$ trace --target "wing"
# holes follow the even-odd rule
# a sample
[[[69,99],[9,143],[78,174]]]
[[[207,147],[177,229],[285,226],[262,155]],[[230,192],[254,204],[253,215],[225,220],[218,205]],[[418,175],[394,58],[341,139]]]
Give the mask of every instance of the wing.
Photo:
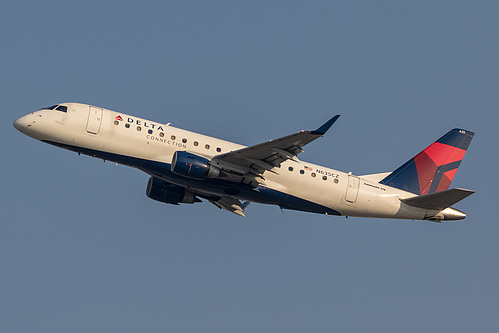
[[[318,138],[323,136],[340,116],[336,115],[316,130],[312,131],[303,131],[280,138],[256,145],[244,148],[216,156],[210,161],[225,170],[233,170],[241,174],[250,173],[256,176],[260,176],[266,171],[277,173],[274,168],[287,160],[291,160],[298,161],[296,155],[303,151],[302,147]]]
[[[241,216],[245,218],[245,216],[244,212],[249,205],[251,203],[248,201],[242,202],[239,200],[229,197],[222,197],[218,200],[209,200],[210,202],[216,206],[221,209],[224,209],[231,212]]]

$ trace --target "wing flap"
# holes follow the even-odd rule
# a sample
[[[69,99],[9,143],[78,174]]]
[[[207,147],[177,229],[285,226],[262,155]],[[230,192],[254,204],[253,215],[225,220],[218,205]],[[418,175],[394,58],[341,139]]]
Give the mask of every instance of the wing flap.
[[[475,191],[464,189],[457,188],[429,194],[418,196],[413,197],[405,199],[399,199],[403,202],[408,205],[420,208],[427,209],[437,210],[441,211],[464,199],[474,193]]]

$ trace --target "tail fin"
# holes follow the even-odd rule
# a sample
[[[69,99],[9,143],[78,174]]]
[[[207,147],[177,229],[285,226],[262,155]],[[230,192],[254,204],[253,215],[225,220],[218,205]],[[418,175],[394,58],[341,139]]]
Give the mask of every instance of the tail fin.
[[[460,129],[453,129],[386,177],[380,183],[414,193],[420,195],[438,192],[448,189],[461,162],[474,135],[473,132]]]

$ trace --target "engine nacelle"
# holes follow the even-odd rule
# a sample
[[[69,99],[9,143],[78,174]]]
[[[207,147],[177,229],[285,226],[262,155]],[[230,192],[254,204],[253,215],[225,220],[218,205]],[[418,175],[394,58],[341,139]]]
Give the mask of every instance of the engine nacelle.
[[[180,186],[175,185],[154,177],[151,177],[148,182],[146,192],[146,196],[154,200],[170,204],[188,203],[191,204],[195,202],[202,202],[193,193]]]
[[[220,169],[217,167],[210,164],[208,159],[199,156],[185,151],[176,151],[173,156],[171,167],[171,171],[176,174],[182,176],[194,179],[202,180],[208,178],[217,178],[220,173]]]

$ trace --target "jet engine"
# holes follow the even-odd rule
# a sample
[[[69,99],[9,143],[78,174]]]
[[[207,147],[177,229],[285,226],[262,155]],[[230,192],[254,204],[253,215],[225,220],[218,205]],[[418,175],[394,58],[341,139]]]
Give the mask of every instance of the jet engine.
[[[151,177],[148,182],[146,192],[146,196],[154,200],[170,204],[178,205],[180,203],[187,203],[191,204],[197,202],[202,202],[193,193],[180,186],[175,185],[154,177]]]
[[[200,156],[184,151],[176,151],[173,156],[171,167],[171,171],[176,174],[182,176],[194,179],[202,180],[208,178],[217,178],[220,174],[220,169],[217,167],[210,164],[209,160]]]

